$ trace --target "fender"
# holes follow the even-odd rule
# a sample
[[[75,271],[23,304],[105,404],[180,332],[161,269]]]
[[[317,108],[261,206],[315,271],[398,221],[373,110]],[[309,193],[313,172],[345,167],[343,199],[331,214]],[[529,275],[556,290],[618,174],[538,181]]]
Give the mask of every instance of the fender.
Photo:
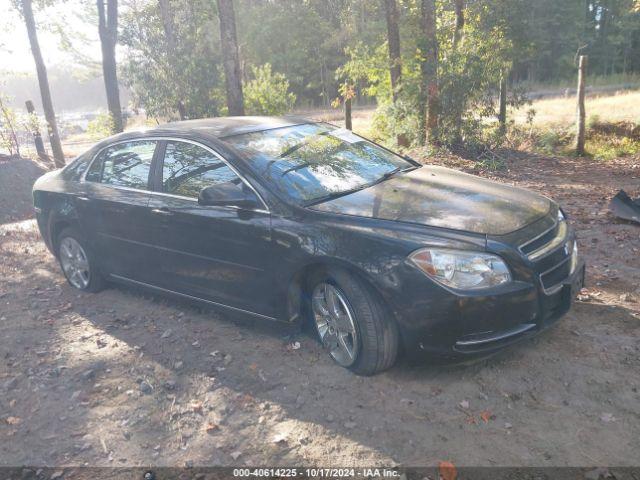
[[[40,215],[46,215],[46,227],[47,237],[45,241],[50,251],[57,256],[57,247],[55,243],[58,235],[65,228],[74,225],[82,229],[80,218],[76,206],[75,206],[73,197],[63,196],[58,196],[50,194],[58,198],[51,198],[50,207],[48,211],[43,211]]]

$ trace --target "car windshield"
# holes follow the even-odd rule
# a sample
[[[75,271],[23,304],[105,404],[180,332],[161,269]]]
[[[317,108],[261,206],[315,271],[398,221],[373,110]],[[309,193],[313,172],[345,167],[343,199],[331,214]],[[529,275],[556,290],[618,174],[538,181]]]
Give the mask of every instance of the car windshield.
[[[230,136],[223,139],[242,153],[256,173],[279,191],[300,204],[308,205],[349,193],[379,182],[395,172],[415,168],[414,164],[344,129],[339,129],[326,124],[311,123],[291,126]]]

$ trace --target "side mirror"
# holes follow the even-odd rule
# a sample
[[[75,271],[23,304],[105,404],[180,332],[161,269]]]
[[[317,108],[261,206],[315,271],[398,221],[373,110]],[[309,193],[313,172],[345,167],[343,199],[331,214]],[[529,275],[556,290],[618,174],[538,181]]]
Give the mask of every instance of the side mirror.
[[[245,209],[249,209],[257,207],[258,203],[255,193],[243,185],[245,184],[237,185],[231,182],[226,182],[207,187],[201,190],[199,194],[198,203],[203,206],[233,206]]]

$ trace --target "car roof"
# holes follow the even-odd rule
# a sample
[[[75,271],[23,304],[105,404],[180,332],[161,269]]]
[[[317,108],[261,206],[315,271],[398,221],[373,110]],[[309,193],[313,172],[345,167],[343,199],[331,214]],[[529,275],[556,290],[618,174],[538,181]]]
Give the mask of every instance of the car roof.
[[[297,116],[237,116],[235,117],[220,117],[171,122],[159,125],[155,127],[136,130],[129,130],[104,139],[92,146],[90,152],[95,152],[112,144],[124,141],[153,137],[169,137],[176,136],[204,141],[208,140],[219,148],[228,148],[224,138],[246,133],[256,132],[296,125],[316,123],[316,120]]]
[[[236,117],[222,117],[191,120],[172,122],[159,126],[153,129],[153,133],[186,133],[197,134],[217,139],[240,134],[266,130],[313,122],[313,120],[301,117],[293,116],[283,116],[279,117],[269,116],[238,116]]]

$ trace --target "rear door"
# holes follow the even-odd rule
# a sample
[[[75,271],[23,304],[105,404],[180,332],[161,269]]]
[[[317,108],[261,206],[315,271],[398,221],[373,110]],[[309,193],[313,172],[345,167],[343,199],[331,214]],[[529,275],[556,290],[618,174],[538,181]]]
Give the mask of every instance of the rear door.
[[[149,278],[151,274],[149,264],[153,252],[150,240],[151,236],[149,217],[150,181],[153,159],[159,142],[155,140],[142,139],[118,143],[104,149],[95,158],[85,176],[86,195],[78,199],[84,230],[89,236],[104,272],[142,281]]]
[[[186,141],[167,140],[159,165],[156,187],[158,193],[149,201],[154,221],[154,241],[158,248],[156,285],[181,293],[194,296],[232,307],[268,316],[273,316],[273,277],[271,247],[270,214],[256,194],[260,208],[248,209],[220,206],[202,206],[198,204],[198,195],[202,189],[217,183],[232,182],[254,193],[252,189],[221,156],[206,146]]]

